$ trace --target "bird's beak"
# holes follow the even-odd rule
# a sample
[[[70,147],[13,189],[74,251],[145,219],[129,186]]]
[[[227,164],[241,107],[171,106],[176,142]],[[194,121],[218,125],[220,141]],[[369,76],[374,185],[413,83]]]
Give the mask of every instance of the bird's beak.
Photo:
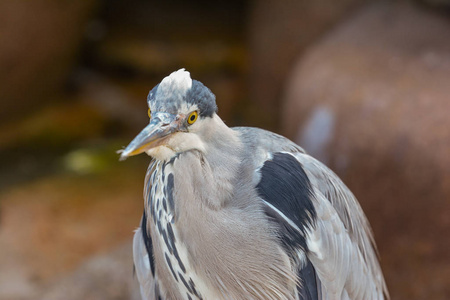
[[[150,122],[132,141],[121,153],[120,160],[123,160],[130,156],[136,155],[155,147],[163,144],[163,139],[172,133],[181,130],[181,119],[178,115],[174,115],[169,113],[158,112],[153,115]]]

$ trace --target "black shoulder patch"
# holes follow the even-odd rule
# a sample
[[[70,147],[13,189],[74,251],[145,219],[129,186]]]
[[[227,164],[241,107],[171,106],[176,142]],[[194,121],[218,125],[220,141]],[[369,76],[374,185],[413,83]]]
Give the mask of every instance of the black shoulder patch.
[[[155,275],[155,269],[153,252],[153,248],[152,241],[151,237],[147,231],[147,217],[145,212],[144,210],[142,219],[141,228],[142,235],[144,242],[148,255],[151,271],[154,278]]]
[[[309,259],[303,268],[298,260],[298,251],[302,251],[306,254],[308,250],[307,247],[305,237],[306,228],[314,224],[316,217],[316,212],[312,200],[312,189],[311,184],[302,166],[293,155],[285,153],[275,153],[272,159],[265,162],[261,170],[261,179],[257,186],[258,193],[265,202],[264,210],[269,219],[277,224],[279,237],[287,254],[298,263],[298,277],[301,284],[298,284],[297,291],[300,299],[318,300],[317,280],[315,270]]]
[[[272,160],[266,161],[261,169],[261,179],[257,186],[258,193],[261,197],[280,211],[301,229],[312,222],[316,218],[316,213],[311,199],[312,193],[312,189],[310,181],[300,163],[292,155],[283,153],[275,153]]]
[[[296,158],[289,154],[283,153],[275,153],[272,160],[266,161],[261,169],[261,179],[257,186],[257,190],[260,197],[268,203],[265,208],[267,215],[274,221],[278,223],[281,229],[282,241],[289,251],[300,247],[306,251],[306,244],[304,234],[307,226],[312,225],[316,217],[316,212],[311,200],[312,194],[312,189],[311,184],[306,174],[301,165]],[[301,230],[303,234],[298,233],[289,223],[285,218],[289,219],[293,223]],[[281,217],[280,213],[285,215]]]

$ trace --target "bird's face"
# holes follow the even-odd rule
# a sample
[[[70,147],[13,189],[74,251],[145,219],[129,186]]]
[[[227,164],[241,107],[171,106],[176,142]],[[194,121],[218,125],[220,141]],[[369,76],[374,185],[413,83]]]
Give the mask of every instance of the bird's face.
[[[127,147],[121,152],[121,159],[144,152],[151,156],[161,160],[167,160],[179,153],[192,150],[205,151],[205,145],[204,140],[208,135],[208,130],[214,121],[217,109],[214,96],[211,91],[201,83],[190,78],[189,72],[182,69],[167,77],[159,84],[151,90],[148,96],[148,113],[150,120],[149,125],[143,129]]]

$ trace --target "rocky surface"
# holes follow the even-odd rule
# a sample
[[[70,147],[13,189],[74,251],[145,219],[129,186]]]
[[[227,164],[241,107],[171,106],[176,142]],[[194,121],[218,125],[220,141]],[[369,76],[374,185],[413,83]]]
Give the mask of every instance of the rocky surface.
[[[145,163],[137,165],[127,162],[113,168],[74,170],[70,170],[70,165],[80,166],[80,160],[89,165],[89,159],[79,153],[76,157],[68,158],[66,173],[41,179],[4,190],[0,195],[1,222],[0,227],[0,299],[37,299],[39,295],[46,295],[43,299],[129,299],[125,296],[131,283],[132,271],[131,246],[129,242],[123,247],[116,250],[111,250],[131,239],[134,230],[138,225],[142,209],[142,185],[146,167]],[[66,291],[75,298],[60,297]],[[79,159],[71,164],[70,161]]]
[[[337,1],[327,0],[305,1],[282,1],[273,0],[269,1],[251,1],[248,30],[249,57],[250,61],[249,78],[249,95],[254,105],[252,119],[253,123],[265,128],[278,129],[281,106],[282,91],[296,58],[312,43],[319,38],[342,19],[351,14],[354,9],[364,3],[364,0],[347,0]]]
[[[59,300],[63,299],[70,300],[76,300],[80,299],[89,300],[141,300],[140,295],[140,288],[136,276],[133,276],[132,259],[132,244],[131,241],[110,251],[106,254],[95,255],[84,262],[74,271],[57,279],[49,284],[39,298],[49,300]]]
[[[95,9],[97,0],[75,1],[42,0],[22,2],[22,1],[7,0],[0,2],[0,34],[2,41],[0,48],[0,106],[0,122],[31,112],[36,108],[52,101],[54,96],[63,89],[76,58],[88,19]]]
[[[442,38],[450,33],[450,21],[441,16],[404,3],[380,3],[367,6],[328,34],[299,59],[288,86],[283,119],[285,133],[314,155],[326,163],[340,175],[359,199],[372,224],[381,255],[383,268],[393,299],[448,299],[450,295],[450,240],[446,237],[450,228],[450,102],[450,39]]]

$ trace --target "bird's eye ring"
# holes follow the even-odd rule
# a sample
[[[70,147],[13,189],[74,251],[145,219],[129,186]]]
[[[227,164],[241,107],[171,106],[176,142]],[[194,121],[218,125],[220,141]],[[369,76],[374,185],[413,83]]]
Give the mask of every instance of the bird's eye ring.
[[[151,120],[151,110],[149,107],[148,112],[148,116]]]
[[[197,111],[193,111],[189,116],[187,120],[187,123],[190,125],[194,124],[196,121],[198,117],[198,113]]]

